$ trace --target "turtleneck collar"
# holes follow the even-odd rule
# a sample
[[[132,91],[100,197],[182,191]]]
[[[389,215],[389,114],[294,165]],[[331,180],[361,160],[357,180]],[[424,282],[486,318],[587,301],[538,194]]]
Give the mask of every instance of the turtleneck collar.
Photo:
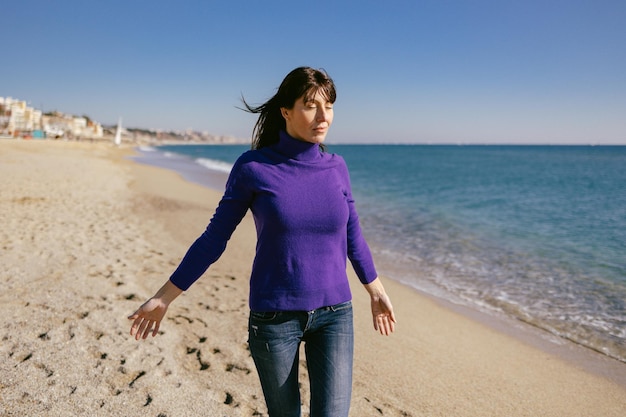
[[[318,144],[299,140],[292,137],[284,131],[279,131],[279,142],[273,146],[276,151],[290,158],[300,161],[314,161],[319,159],[322,157]]]

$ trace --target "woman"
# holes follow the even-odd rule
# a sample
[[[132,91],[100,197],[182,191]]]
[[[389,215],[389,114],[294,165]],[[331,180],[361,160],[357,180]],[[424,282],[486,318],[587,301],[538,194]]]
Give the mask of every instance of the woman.
[[[323,143],[333,119],[333,104],[336,98],[334,82],[325,72],[301,66],[288,74],[273,97],[260,107],[252,107],[243,101],[248,111],[259,114],[253,133],[253,149],[240,156],[230,174],[224,194],[206,230],[191,246],[178,268],[158,292],[128,318],[133,321],[130,333],[137,339],[155,336],[170,303],[193,284],[223,252],[230,237],[248,209],[252,210],[257,230],[257,247],[250,280],[249,348],[258,372],[270,417],[300,417],[300,394],[298,386],[299,345],[304,342],[311,392],[310,417],[348,417],[352,384],[353,334],[351,295],[346,272],[346,258],[350,260],[360,280],[370,295],[374,328],[385,336],[393,332],[395,321],[392,305],[376,272],[370,251],[362,235],[351,192],[347,167],[342,157],[323,152]]]

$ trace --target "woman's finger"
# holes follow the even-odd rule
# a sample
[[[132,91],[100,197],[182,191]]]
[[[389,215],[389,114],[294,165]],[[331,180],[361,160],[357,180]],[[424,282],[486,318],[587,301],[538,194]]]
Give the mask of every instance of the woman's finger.
[[[143,337],[143,334],[145,330],[148,325],[148,320],[146,319],[142,319],[136,336],[136,340],[138,340]]]
[[[382,314],[377,317],[377,330],[379,330],[382,335],[389,335],[394,331],[394,327],[393,322],[388,315]]]
[[[135,336],[137,332],[142,319],[138,316],[136,317],[135,318],[133,323],[131,326],[131,331],[130,329],[131,336]]]
[[[152,321],[148,321],[148,324],[147,324],[142,337],[144,339],[146,339],[152,331]]]

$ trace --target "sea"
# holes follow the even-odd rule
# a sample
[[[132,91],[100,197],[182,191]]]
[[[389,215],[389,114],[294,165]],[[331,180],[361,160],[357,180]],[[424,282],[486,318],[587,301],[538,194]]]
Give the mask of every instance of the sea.
[[[370,245],[380,275],[400,282],[432,296],[495,316],[502,316],[528,324],[553,339],[567,340],[626,363],[626,146],[370,145],[329,144],[326,151],[342,155],[349,167],[353,192],[364,233]],[[222,191],[229,171],[238,156],[250,147],[246,145],[170,145],[155,147],[142,147],[137,161],[176,170],[191,181]]]

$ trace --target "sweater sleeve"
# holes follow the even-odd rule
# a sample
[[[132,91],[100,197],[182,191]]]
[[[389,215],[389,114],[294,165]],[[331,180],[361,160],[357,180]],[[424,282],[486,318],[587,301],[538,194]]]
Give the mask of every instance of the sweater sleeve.
[[[347,255],[361,283],[367,284],[375,280],[378,276],[370,249],[362,233],[354,199],[352,195],[348,170],[344,161],[343,165],[347,186],[347,197],[349,212],[349,218],[347,228]]]
[[[222,255],[232,234],[245,215],[252,201],[253,193],[244,178],[244,170],[240,159],[235,164],[230,174],[226,184],[225,192],[217,208],[206,229],[202,234],[190,247],[180,264],[171,276],[170,281],[178,288],[185,291]]]

